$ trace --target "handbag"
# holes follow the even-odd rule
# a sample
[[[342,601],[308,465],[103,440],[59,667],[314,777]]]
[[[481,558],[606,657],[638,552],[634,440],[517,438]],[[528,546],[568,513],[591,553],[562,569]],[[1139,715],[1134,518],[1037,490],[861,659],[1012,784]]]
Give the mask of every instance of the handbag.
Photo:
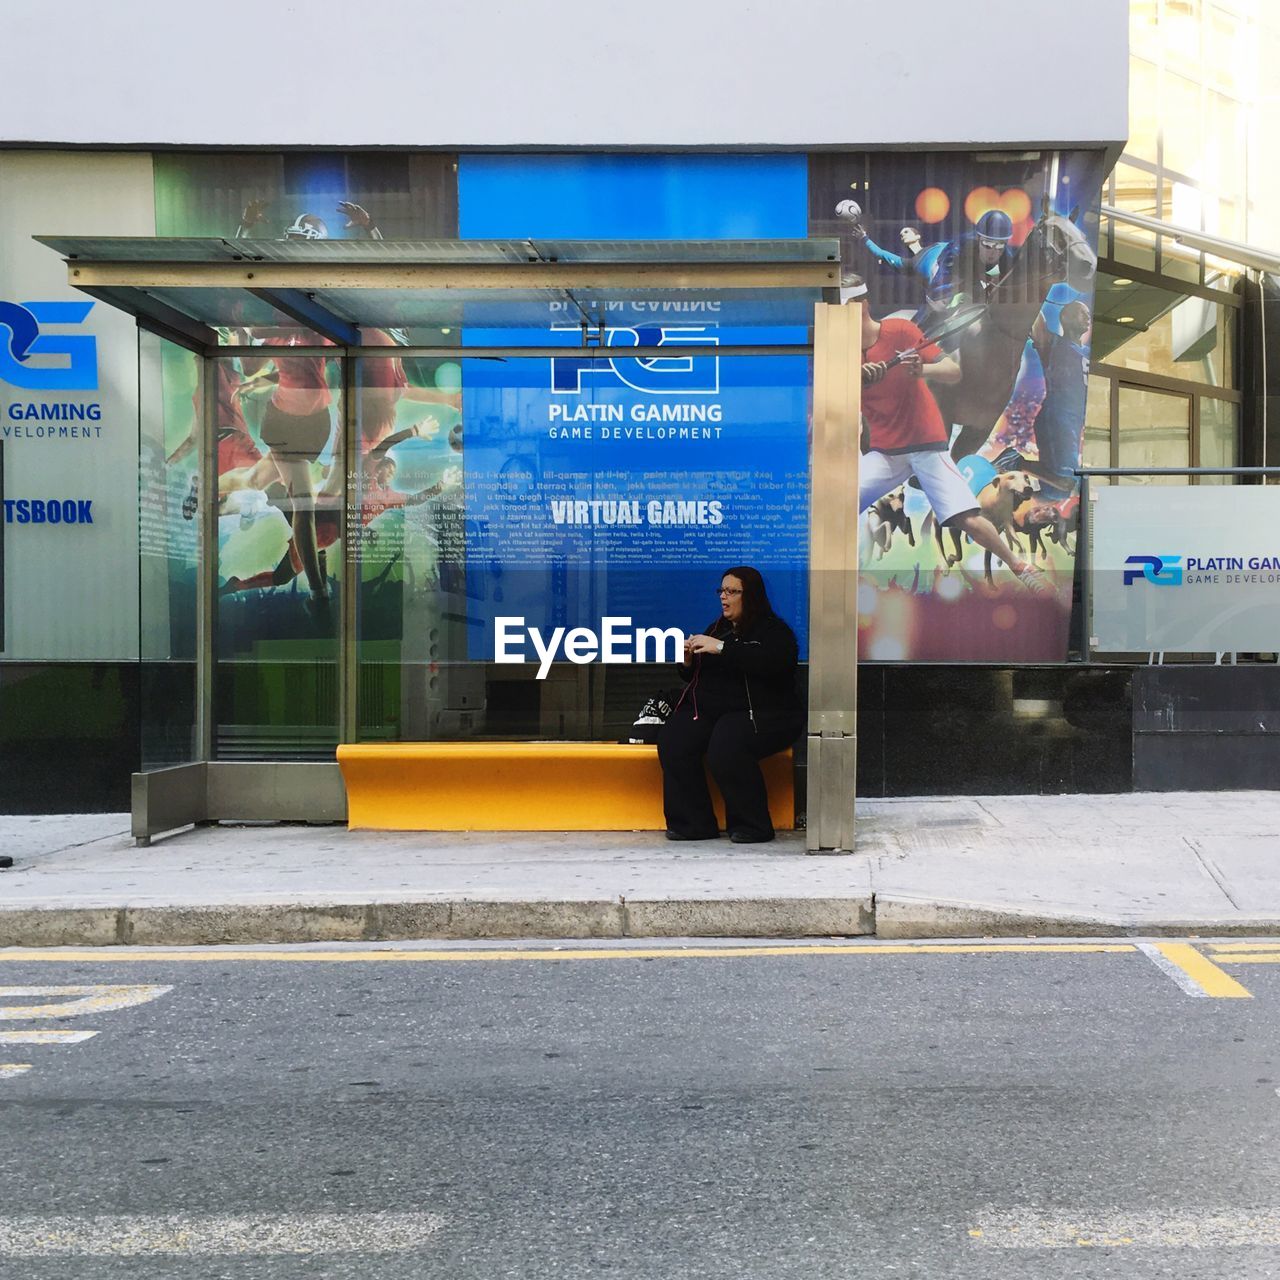
[[[663,691],[654,694],[645,701],[633,724],[628,742],[652,744],[656,742],[659,731],[673,713],[679,698],[679,694]]]

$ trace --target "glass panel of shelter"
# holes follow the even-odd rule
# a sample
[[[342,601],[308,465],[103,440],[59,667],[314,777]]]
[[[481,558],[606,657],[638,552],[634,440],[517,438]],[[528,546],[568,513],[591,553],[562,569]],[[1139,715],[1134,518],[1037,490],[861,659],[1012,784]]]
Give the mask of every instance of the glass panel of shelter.
[[[802,625],[807,619],[807,407],[813,367],[808,356],[729,359],[722,390],[737,398],[737,419],[729,426],[712,414],[693,435],[713,441],[698,462],[679,430],[650,427],[632,403],[600,410],[593,435],[569,432],[558,450],[549,446],[549,359],[513,357],[471,363],[500,377],[482,377],[467,420],[473,448],[464,447],[459,359],[290,353],[292,333],[271,341],[254,331],[258,352],[211,357],[204,363],[207,393],[197,384],[198,359],[174,346],[165,365],[153,458],[168,541],[180,546],[182,596],[165,596],[174,617],[181,600],[193,703],[197,530],[208,517],[216,561],[212,678],[212,751],[217,759],[327,759],[339,739],[344,561],[357,569],[354,623],[356,738],[417,740],[474,736],[618,740],[627,737],[638,708],[653,691],[677,683],[670,668],[554,663],[540,681],[537,661],[511,666],[490,661],[495,617],[508,614],[553,627],[622,614],[696,632],[718,611],[711,592],[729,563],[763,561],[778,605]],[[216,453],[216,513],[199,514],[195,438],[205,404]],[[588,422],[626,381],[587,372],[578,401]],[[622,503],[642,529],[675,521],[660,540],[616,538]],[[632,451],[644,433],[670,435],[647,468]],[[354,448],[345,450],[344,363],[353,393]],[[552,501],[575,504],[559,530],[549,512]],[[540,512],[532,533],[513,515],[524,508]],[[172,558],[162,538],[150,552]],[[167,746],[154,763],[177,761]]]
[[[207,362],[213,387],[217,460],[216,602],[213,641],[213,749],[218,759],[329,759],[338,740],[338,628],[343,585],[340,546],[343,487],[340,447],[343,400],[340,359],[286,354],[292,335],[266,335],[260,355],[220,356]]]
[[[354,359],[356,445],[349,482],[348,537],[353,541],[359,582],[356,612],[357,737],[362,740],[422,740],[465,736],[483,727],[484,683],[482,667],[468,661],[466,569],[462,472],[463,444],[460,365],[456,359],[389,356]],[[378,331],[364,330],[364,340],[377,339]]]
[[[494,637],[499,618],[518,619],[550,636],[556,626],[599,625],[604,616],[688,631],[703,630],[718,610],[712,592],[727,565],[773,557],[771,586],[787,614],[803,619],[807,609],[807,400],[812,364],[806,357],[727,359],[728,371],[682,366],[692,387],[700,376],[714,379],[718,395],[698,403],[691,394],[680,425],[652,425],[653,405],[607,360],[569,360],[558,370],[547,357],[465,358],[361,357],[356,363],[359,457],[349,479],[360,591],[356,615],[358,739],[371,740],[476,737],[615,740],[627,737],[638,710],[649,695],[676,682],[674,672],[642,661],[606,666],[557,660],[541,670],[527,635],[518,646],[531,661],[518,666],[494,662]],[[725,447],[722,435],[738,432],[738,445]],[[461,365],[469,368],[464,404]]]
[[[195,489],[204,418],[201,362],[191,351],[139,330],[139,657],[142,770],[146,771],[191,762],[200,758],[196,739],[197,697],[196,678],[198,529],[195,517]]]

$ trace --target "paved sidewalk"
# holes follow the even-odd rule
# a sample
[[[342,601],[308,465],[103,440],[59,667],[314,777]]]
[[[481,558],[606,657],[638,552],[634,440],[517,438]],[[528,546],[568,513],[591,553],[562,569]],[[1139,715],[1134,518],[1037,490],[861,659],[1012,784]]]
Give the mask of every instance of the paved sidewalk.
[[[858,853],[843,857],[806,857],[801,833],[767,846],[668,843],[658,833],[450,834],[349,832],[341,827],[230,825],[190,830],[135,849],[125,814],[0,818],[0,852],[14,856],[16,866],[0,873],[0,946],[241,943],[415,938],[761,936],[875,935],[885,937],[1203,932],[1280,933],[1280,792],[1098,796],[897,799],[860,803]]]

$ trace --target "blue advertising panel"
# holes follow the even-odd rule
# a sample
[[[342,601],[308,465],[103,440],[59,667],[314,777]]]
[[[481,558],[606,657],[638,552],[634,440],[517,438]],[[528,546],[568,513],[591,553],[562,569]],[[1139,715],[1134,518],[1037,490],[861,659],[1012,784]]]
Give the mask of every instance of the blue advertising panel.
[[[738,239],[805,238],[808,234],[808,163],[805,155],[591,155],[461,155],[458,168],[459,234],[464,239]]]
[[[565,345],[564,358],[463,359],[469,657],[494,657],[496,619],[516,617],[545,632],[579,625],[599,630],[605,617],[629,618],[634,626],[702,630],[719,611],[713,592],[725,567],[751,563],[763,572],[776,608],[794,626],[804,651],[807,598],[809,360],[803,357],[723,357],[718,350],[736,344],[805,342],[806,330],[770,324],[768,315],[726,314],[719,299],[605,302],[605,358],[582,357],[580,317],[568,303],[549,303],[545,329],[467,329],[464,346]],[[490,238],[679,239],[804,237],[807,217],[807,168],[803,157],[705,156],[463,157],[458,168],[461,234]],[[707,357],[635,358],[628,347],[705,347]]]

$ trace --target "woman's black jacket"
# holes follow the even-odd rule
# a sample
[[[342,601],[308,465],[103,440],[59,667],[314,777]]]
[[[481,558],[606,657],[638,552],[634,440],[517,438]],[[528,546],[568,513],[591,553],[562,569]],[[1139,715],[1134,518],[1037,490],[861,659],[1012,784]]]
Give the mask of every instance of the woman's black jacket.
[[[778,616],[770,613],[737,633],[723,617],[708,627],[706,634],[725,641],[723,653],[695,655],[692,665],[679,667],[680,675],[690,686],[683,701],[687,703],[696,696],[698,711],[718,715],[733,711],[748,711],[758,731],[792,728],[798,734],[803,726],[803,711],[794,689],[799,649],[793,630]]]

